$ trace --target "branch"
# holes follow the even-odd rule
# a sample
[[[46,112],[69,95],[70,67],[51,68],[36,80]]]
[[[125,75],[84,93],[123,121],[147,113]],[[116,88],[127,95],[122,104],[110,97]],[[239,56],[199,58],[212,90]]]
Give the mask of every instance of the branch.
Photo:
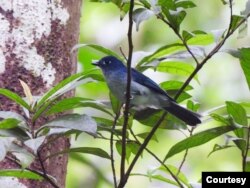
[[[133,48],[132,34],[133,24],[133,20],[132,15],[133,17],[134,0],[130,0],[129,17],[129,23],[127,37],[128,35],[128,42],[129,48],[127,64],[127,79],[126,96],[126,100],[124,114],[124,120],[122,132],[122,148],[120,172],[120,182],[118,186],[119,188],[123,187],[124,184],[125,186],[127,179],[124,175],[125,175],[126,149],[126,133],[129,116],[130,97],[131,77],[131,67]]]
[[[114,183],[114,187],[117,188],[117,184],[116,173],[115,168],[114,153],[114,149],[113,144],[114,140],[113,136],[114,138],[114,131],[118,120],[120,115],[120,112],[121,108],[120,108],[116,115],[114,119],[114,122],[111,130],[110,143],[110,149],[111,163],[113,178]]]
[[[178,174],[177,172],[177,176],[166,166],[163,161],[162,161],[151,151],[146,147],[145,150],[157,160],[169,173],[175,181],[176,181],[180,188],[184,188],[180,181],[179,182],[178,176],[177,178]],[[130,127],[130,132],[131,134],[134,138],[136,142],[140,145],[141,145],[140,141],[138,139],[131,128]]]

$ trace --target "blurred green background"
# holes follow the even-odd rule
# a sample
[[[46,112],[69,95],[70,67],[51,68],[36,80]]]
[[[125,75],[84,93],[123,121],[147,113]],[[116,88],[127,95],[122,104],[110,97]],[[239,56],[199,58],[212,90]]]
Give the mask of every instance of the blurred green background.
[[[191,85],[195,88],[190,92],[193,96],[193,100],[201,103],[200,113],[205,114],[210,109],[222,105],[227,101],[245,101],[249,100],[249,91],[242,71],[238,60],[233,58],[225,53],[217,53],[199,73],[200,84],[192,80]],[[126,55],[127,53],[127,38],[128,17],[126,16],[123,21],[120,21],[119,9],[113,3],[95,3],[84,0],[82,8],[80,43],[97,44],[113,50],[120,54],[119,48],[121,47]],[[201,177],[201,171],[241,171],[241,160],[239,148],[232,148],[217,152],[208,157],[209,152],[212,150],[215,143],[223,144],[225,142],[223,136],[204,145],[191,149],[182,170],[191,182],[197,182]],[[112,187],[112,174],[110,165],[110,161],[91,155],[80,155],[71,157],[68,165],[67,188],[104,188]],[[188,10],[188,14],[180,29],[191,30],[202,30],[215,33],[227,27],[229,20],[229,9],[219,0],[193,0],[197,7]],[[151,19],[141,24],[138,32],[134,30],[133,34],[135,51],[148,52],[152,51],[165,44],[168,44],[177,40],[177,38],[171,30],[163,23],[155,18]],[[149,144],[149,148],[153,151],[161,158],[163,158],[171,146],[185,137],[180,131],[168,131],[160,129],[157,132],[159,143],[153,141]],[[108,90],[105,83],[89,83],[77,89],[77,96],[103,100],[108,100]],[[91,64],[92,60],[101,58],[102,54],[89,48],[83,48],[79,50],[79,71],[84,71],[94,68]],[[76,140],[72,137],[72,146],[86,146],[99,147],[109,152],[109,141],[95,139],[87,134],[83,134]],[[126,187],[130,188],[139,187],[149,188],[170,187],[172,186],[155,180],[151,181],[145,177],[131,176]],[[150,156],[145,151],[143,157],[137,163],[133,172],[145,173],[149,170],[160,165]],[[249,35],[243,38],[239,38],[236,32],[225,45],[223,49],[234,48],[239,48],[249,45]],[[150,77],[158,83],[173,78],[177,79],[172,75],[156,73],[152,71],[147,71],[144,73]],[[244,9],[246,0],[237,0],[234,4],[234,14],[239,14]],[[174,165],[178,166],[184,154],[182,153],[169,159],[168,163]],[[94,116],[101,116],[100,112],[85,108],[78,111]],[[197,131],[215,126],[216,124],[208,121],[197,128]],[[138,123],[135,132],[144,132],[151,129]],[[119,159],[119,155],[116,153],[114,158]],[[118,159],[116,168],[120,167]],[[185,80],[185,78],[180,77],[179,80]]]

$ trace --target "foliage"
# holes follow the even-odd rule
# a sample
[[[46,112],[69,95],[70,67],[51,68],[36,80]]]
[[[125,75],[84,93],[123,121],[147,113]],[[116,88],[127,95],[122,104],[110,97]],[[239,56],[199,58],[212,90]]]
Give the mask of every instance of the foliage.
[[[209,113],[207,118],[216,126],[208,128],[205,123],[191,129],[183,122],[161,110],[148,108],[143,110],[131,109],[130,114],[121,114],[122,105],[111,93],[109,96],[110,102],[106,103],[93,99],[82,97],[63,98],[64,94],[80,85],[84,85],[90,82],[104,82],[103,76],[98,70],[91,71],[75,74],[62,81],[38,99],[32,96],[32,92],[24,81],[20,81],[26,96],[24,98],[6,89],[0,89],[0,93],[22,107],[24,116],[11,111],[0,111],[0,161],[7,157],[23,168],[21,172],[17,169],[0,171],[0,176],[9,176],[39,180],[43,178],[51,182],[56,182],[49,174],[33,171],[28,167],[36,159],[40,160],[41,164],[51,157],[68,153],[77,153],[92,154],[110,161],[113,174],[114,187],[124,187],[130,175],[147,177],[151,180],[156,180],[179,187],[192,187],[187,175],[180,171],[189,151],[195,147],[203,145],[218,137],[225,138],[226,144],[216,144],[212,150],[207,152],[209,156],[214,153],[233,147],[238,148],[241,153],[242,163],[242,171],[249,171],[249,163],[247,159],[249,151],[250,128],[248,111],[249,103],[242,103],[235,101],[225,101],[221,112],[208,109]],[[175,0],[164,0],[154,1],[142,0],[130,1],[108,0],[91,0],[95,2],[110,2],[116,5],[121,12],[121,20],[128,12],[133,15],[132,19],[136,25],[136,29],[140,32],[140,25],[149,19],[156,18],[162,21],[177,36],[178,40],[164,45],[141,57],[136,63],[136,69],[142,72],[148,69],[152,69],[158,72],[174,75],[174,79],[162,82],[160,86],[170,94],[178,103],[182,102],[190,109],[198,113],[202,105],[193,101],[190,92],[196,88],[189,83],[194,80],[200,85],[199,72],[210,59],[221,50],[221,48],[230,37],[243,26],[250,15],[249,6],[243,11],[242,15],[233,15],[233,1],[222,1],[230,10],[230,22],[227,29],[220,36],[216,36],[211,32],[197,30],[189,31],[182,29],[182,24],[191,8],[197,7],[192,0],[179,1]],[[43,146],[62,136],[70,136],[75,135],[76,140],[81,133],[85,133],[99,139],[110,140],[110,154],[102,148],[94,147],[75,147],[52,154],[41,160],[39,156],[40,151]],[[149,141],[162,142],[155,133],[159,129],[164,132],[171,131],[178,131],[185,132],[186,138],[180,140],[176,137],[176,143],[167,151],[163,151],[165,156],[164,160],[159,159],[158,155],[148,149]],[[250,89],[250,69],[249,65],[250,57],[250,46],[245,48],[224,50],[238,59]],[[143,152],[147,152],[162,165],[145,173],[132,173],[133,169]],[[121,57],[118,53],[99,45],[93,44],[77,44],[72,50],[80,48],[90,48],[103,55],[114,55],[122,60],[127,58]],[[99,111],[102,115],[95,117],[90,117],[89,115],[72,113],[73,109],[87,107]],[[169,165],[169,158],[174,156],[184,151],[185,154],[179,166]],[[126,162],[127,166],[121,174],[119,183],[114,163],[121,159],[120,169]],[[150,130],[134,134],[134,126],[136,122],[148,126]],[[39,119],[50,116],[54,118],[35,130],[33,126]],[[122,127],[124,121],[127,126],[125,133]],[[115,151],[121,157],[115,158]],[[126,142],[125,149],[121,142]],[[133,12],[128,11],[133,6]],[[11,153],[11,157],[6,154]],[[201,126],[202,130],[198,131]],[[57,136],[52,138],[51,135]]]

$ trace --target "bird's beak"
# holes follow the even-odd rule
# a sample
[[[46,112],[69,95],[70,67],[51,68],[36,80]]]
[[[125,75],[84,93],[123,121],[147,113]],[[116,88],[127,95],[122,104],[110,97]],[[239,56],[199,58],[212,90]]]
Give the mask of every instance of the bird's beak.
[[[93,60],[92,63],[92,65],[99,66],[99,61],[97,60]]]

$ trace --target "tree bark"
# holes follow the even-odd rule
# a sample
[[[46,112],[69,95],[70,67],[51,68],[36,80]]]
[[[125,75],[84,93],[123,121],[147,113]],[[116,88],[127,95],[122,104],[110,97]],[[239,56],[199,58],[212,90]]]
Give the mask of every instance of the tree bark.
[[[24,93],[19,81],[20,79],[27,83],[30,88],[33,95],[38,96],[42,95],[60,81],[72,74],[76,72],[76,62],[77,64],[76,54],[70,54],[71,48],[78,43],[81,0],[0,0],[0,88],[6,88],[24,97]],[[47,173],[56,178],[58,187],[65,187],[65,181],[68,157],[67,155],[62,155],[47,160],[44,164]],[[43,148],[41,153],[41,157],[45,157],[49,154],[68,148],[70,145],[68,138],[61,138]],[[46,181],[35,181],[12,178],[12,181],[22,187],[39,187],[48,188],[53,187]],[[22,113],[20,107],[11,101],[4,97],[0,96],[0,110]],[[18,168],[18,165],[6,159],[0,163],[0,169]],[[37,160],[29,167],[36,170],[42,171],[41,166]],[[50,119],[43,118],[38,120],[35,126],[38,127]],[[72,91],[68,96],[73,95]]]

